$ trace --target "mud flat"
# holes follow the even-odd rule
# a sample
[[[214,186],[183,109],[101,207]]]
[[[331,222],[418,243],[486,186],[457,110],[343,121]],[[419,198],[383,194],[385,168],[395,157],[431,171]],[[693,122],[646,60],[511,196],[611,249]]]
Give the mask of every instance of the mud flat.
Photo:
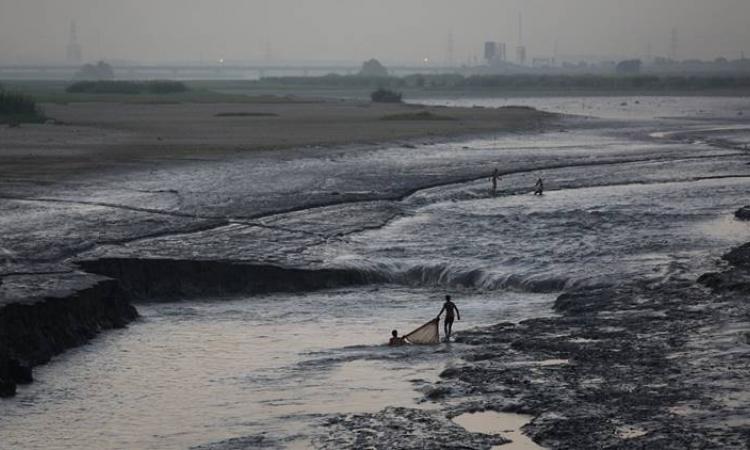
[[[17,383],[31,382],[31,368],[74,346],[83,344],[103,329],[122,327],[138,316],[130,301],[189,296],[209,292],[216,295],[317,289],[364,283],[362,275],[322,268],[307,270],[285,266],[288,260],[259,260],[264,244],[285,239],[278,235],[247,238],[254,251],[239,252],[236,244],[213,245],[208,253],[185,245],[167,256],[108,258],[109,252],[129,243],[159,236],[177,236],[254,220],[277,211],[358,200],[363,194],[316,190],[315,170],[299,166],[282,184],[275,175],[270,182],[250,173],[259,161],[289,161],[310,158],[331,167],[333,157],[387,143],[411,150],[417,143],[487,132],[536,130],[556,116],[526,108],[477,109],[371,104],[367,102],[263,97],[240,103],[162,104],[77,103],[44,105],[46,113],[60,124],[26,125],[16,128],[0,128],[0,203],[3,234],[0,238],[0,395],[13,395]],[[369,197],[398,197],[435,180],[417,177],[393,191],[388,179],[370,189]],[[454,120],[419,120],[433,115]],[[394,114],[406,120],[382,120]],[[97,255],[81,262],[81,253]],[[231,168],[237,170],[236,177],[227,175]]]
[[[724,256],[726,267],[720,272],[703,275],[697,282],[679,281],[657,282],[635,281],[620,286],[573,291],[560,295],[553,306],[558,316],[524,321],[518,324],[506,323],[461,333],[456,342],[470,346],[459,363],[443,370],[440,381],[425,391],[425,399],[440,404],[443,412],[424,417],[423,427],[437,426],[439,420],[487,410],[534,417],[522,430],[537,444],[549,448],[652,448],[657,449],[712,448],[746,449],[750,443],[750,410],[747,388],[750,383],[750,306],[746,300],[750,287],[750,243],[733,249]],[[328,423],[338,442],[368,442],[369,430],[408,419],[416,410],[386,410],[376,414],[341,417]],[[423,437],[406,434],[389,441],[389,447],[418,448]],[[470,448],[489,448],[494,443],[474,440]]]
[[[15,162],[21,169],[31,162],[22,157],[49,158],[46,164],[76,162],[78,170],[92,167],[101,172],[103,162],[146,159],[154,162],[169,158],[213,158],[251,151],[293,149],[308,153],[317,146],[336,146],[356,144],[377,144],[412,140],[423,141],[501,131],[535,130],[553,115],[525,107],[483,108],[453,108],[404,104],[378,104],[346,100],[249,98],[246,103],[216,103],[136,104],[99,102],[43,105],[46,114],[65,125],[25,125],[19,128],[0,128],[3,163]],[[97,162],[87,161],[82,156],[95,156],[100,158]],[[453,120],[429,120],[430,116]],[[395,116],[402,120],[385,120]]]
[[[136,309],[130,304],[128,296],[115,280],[83,274],[57,275],[53,286],[47,285],[48,290],[40,297],[32,296],[6,300],[5,304],[0,305],[0,397],[14,395],[17,384],[32,383],[31,367],[47,362],[54,356],[70,348],[84,344],[103,330],[123,327],[138,316]],[[27,284],[16,276],[7,281],[6,289],[13,290],[14,284],[19,283],[17,292],[22,292]],[[29,275],[30,283],[40,282],[40,276]]]

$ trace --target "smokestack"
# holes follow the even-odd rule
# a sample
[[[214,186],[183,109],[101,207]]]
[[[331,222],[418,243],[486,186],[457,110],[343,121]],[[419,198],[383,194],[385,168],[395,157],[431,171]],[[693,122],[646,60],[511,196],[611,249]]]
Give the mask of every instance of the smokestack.
[[[449,32],[447,39],[446,58],[446,64],[449,68],[453,66],[454,56],[454,42],[453,33]]]
[[[520,11],[518,14],[518,45],[516,51],[516,58],[519,65],[525,65],[526,63],[527,53],[526,48],[523,43],[523,21],[522,14]]]
[[[676,61],[678,56],[678,33],[677,28],[673,28],[671,32],[670,53],[670,59]]]

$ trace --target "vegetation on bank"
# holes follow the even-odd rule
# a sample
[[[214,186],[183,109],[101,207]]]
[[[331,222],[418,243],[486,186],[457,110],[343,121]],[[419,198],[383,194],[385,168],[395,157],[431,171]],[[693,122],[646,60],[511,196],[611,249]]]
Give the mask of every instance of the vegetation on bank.
[[[253,82],[258,86],[304,87],[313,88],[325,87],[338,88],[370,88],[377,87],[390,90],[407,88],[441,90],[470,90],[474,89],[508,91],[516,90],[543,91],[561,90],[634,91],[690,91],[750,89],[750,76],[669,76],[647,75],[533,75],[529,74],[513,75],[477,75],[465,76],[458,74],[419,74],[400,77],[370,77],[358,75],[337,75],[332,74],[319,77],[269,77]]]
[[[0,85],[0,123],[7,123],[13,125],[23,123],[38,123],[47,120],[43,112],[32,97],[24,94],[6,91]]]
[[[447,116],[438,115],[428,111],[421,111],[419,112],[402,113],[396,114],[386,115],[380,118],[381,120],[392,121],[447,121],[456,120],[455,118]]]
[[[138,94],[102,93],[99,85],[99,93],[88,92],[91,88],[81,90],[72,87],[70,81],[58,80],[6,80],[2,82],[6,90],[33,97],[40,104],[48,103],[63,104],[81,102],[106,102],[146,104],[208,103],[257,104],[290,104],[319,102],[323,98],[369,99],[374,90],[381,88],[401,93],[412,99],[441,95],[448,96],[558,96],[605,95],[750,95],[750,76],[664,76],[642,75],[620,76],[580,75],[524,75],[464,76],[456,74],[423,74],[401,77],[381,77],[329,75],[318,77],[280,77],[257,80],[200,80],[180,82],[187,89],[167,95],[158,93],[161,89],[145,90]],[[145,82],[125,82],[139,85]]]
[[[7,90],[32,96],[39,103],[67,104],[81,102],[94,102],[136,104],[167,104],[190,103],[265,104],[284,104],[313,103],[321,100],[285,95],[279,95],[278,91],[263,89],[259,92],[253,92],[246,89],[232,89],[235,85],[240,84],[244,87],[249,82],[245,80],[239,81],[224,80],[216,81],[189,81],[183,82],[188,90],[184,92],[167,94],[142,93],[137,95],[127,94],[109,93],[67,92],[72,82],[61,80],[12,80],[2,82]]]
[[[183,93],[189,90],[184,83],[176,81],[148,81],[144,82],[128,81],[115,81],[103,80],[101,81],[82,81],[76,82],[66,88],[67,93],[108,94],[123,94],[127,95],[150,94],[155,94],[157,95]]]

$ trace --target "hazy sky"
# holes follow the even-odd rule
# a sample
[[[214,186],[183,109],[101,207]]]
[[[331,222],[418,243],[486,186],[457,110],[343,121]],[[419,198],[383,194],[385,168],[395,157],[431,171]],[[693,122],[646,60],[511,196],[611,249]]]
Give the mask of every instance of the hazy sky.
[[[511,49],[518,44],[518,12],[523,14],[524,40],[532,57],[552,55],[556,41],[560,54],[644,56],[650,44],[655,55],[668,55],[671,29],[678,28],[679,58],[724,56],[736,59],[743,50],[750,54],[750,0],[267,0],[0,0],[0,63],[63,61],[70,20],[76,20],[86,60],[102,58],[141,61],[262,60],[269,50],[273,60],[340,60],[359,61],[373,56],[389,62],[421,61],[426,56],[437,62],[447,60],[449,35],[453,36],[455,60],[460,62],[473,55],[480,56],[484,40],[506,41]]]

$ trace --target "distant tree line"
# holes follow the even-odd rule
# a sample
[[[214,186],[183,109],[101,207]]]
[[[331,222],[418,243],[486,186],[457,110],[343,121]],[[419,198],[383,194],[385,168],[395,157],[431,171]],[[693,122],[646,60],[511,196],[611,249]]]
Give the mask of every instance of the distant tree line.
[[[371,77],[356,75],[342,75],[330,74],[319,77],[274,77],[264,78],[255,82],[262,85],[313,87],[365,88],[403,89],[407,88],[442,89],[484,89],[507,90],[642,90],[665,91],[672,90],[691,91],[721,89],[726,90],[750,88],[750,76],[670,76],[648,75],[539,75],[524,74],[514,75],[480,75],[464,76],[457,74],[420,74],[401,77]]]
[[[631,75],[639,74],[641,72],[642,62],[640,59],[624,60],[616,65],[616,71],[618,74]]]
[[[172,94],[185,92],[189,90],[187,86],[181,81],[148,81],[144,82],[128,81],[82,81],[76,82],[66,88],[66,92],[71,93],[112,94],[127,94],[131,95],[144,94]]]

